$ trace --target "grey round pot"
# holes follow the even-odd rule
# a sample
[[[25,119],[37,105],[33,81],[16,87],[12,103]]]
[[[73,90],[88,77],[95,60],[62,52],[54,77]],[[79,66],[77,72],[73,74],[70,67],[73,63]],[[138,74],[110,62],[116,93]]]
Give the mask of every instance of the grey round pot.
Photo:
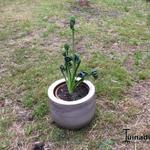
[[[50,105],[51,116],[56,124],[64,128],[71,129],[78,129],[83,127],[87,125],[92,119],[94,115],[95,111],[95,105],[96,101],[95,96],[95,88],[93,84],[90,81],[86,80],[82,81],[88,86],[89,90],[89,91],[87,95],[81,99],[74,101],[67,101],[57,98],[54,93],[55,93],[56,87],[57,87],[66,81],[64,80],[66,79],[62,79],[55,81],[48,89],[48,94]]]

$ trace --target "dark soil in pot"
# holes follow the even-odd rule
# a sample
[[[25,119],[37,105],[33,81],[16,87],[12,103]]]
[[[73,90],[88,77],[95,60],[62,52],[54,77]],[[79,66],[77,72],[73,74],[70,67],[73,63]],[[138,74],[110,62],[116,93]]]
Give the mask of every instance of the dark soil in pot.
[[[73,101],[78,100],[84,97],[88,94],[89,90],[89,88],[85,83],[81,83],[75,90],[71,95],[69,94],[67,86],[65,82],[61,84],[55,88],[55,92],[54,93],[56,97],[58,97],[63,100],[68,101]]]

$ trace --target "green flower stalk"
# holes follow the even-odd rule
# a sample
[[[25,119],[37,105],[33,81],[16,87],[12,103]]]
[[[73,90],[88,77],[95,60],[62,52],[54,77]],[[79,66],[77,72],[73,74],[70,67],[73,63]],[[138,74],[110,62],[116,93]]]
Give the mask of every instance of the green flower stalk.
[[[62,74],[66,81],[67,86],[70,96],[78,86],[83,82],[85,78],[92,75],[94,78],[95,79],[99,78],[96,70],[94,70],[90,73],[89,73],[82,71],[79,74],[78,72],[79,66],[80,68],[81,61],[79,55],[75,53],[75,22],[75,17],[71,17],[70,20],[70,28],[72,32],[72,51],[70,48],[69,44],[65,44],[63,48],[62,54],[64,58],[64,64],[60,66],[60,69]],[[78,76],[79,80],[77,80],[77,78]]]
[[[75,44],[74,42],[75,40],[74,34],[75,32],[75,27],[74,29],[75,23],[75,17],[73,15],[70,19],[70,28],[72,31],[72,50],[74,50],[75,46],[74,48]]]

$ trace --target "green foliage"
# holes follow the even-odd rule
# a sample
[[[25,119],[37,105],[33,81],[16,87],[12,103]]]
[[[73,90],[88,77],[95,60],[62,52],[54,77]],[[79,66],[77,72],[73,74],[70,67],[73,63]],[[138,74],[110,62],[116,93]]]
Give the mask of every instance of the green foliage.
[[[62,65],[60,65],[60,69],[63,76],[65,78],[69,93],[72,94],[76,88],[78,86],[83,82],[85,78],[91,75],[96,79],[98,78],[97,72],[98,71],[94,70],[90,73],[85,72],[83,71],[79,73],[78,72],[79,67],[81,62],[79,55],[74,52],[75,46],[74,47],[75,40],[74,36],[75,30],[74,25],[75,27],[75,17],[71,17],[70,20],[70,28],[72,32],[72,51],[68,44],[65,44],[63,50],[62,49],[62,54],[64,58],[64,64]],[[78,79],[76,78],[79,77]]]
[[[31,91],[27,93],[29,94],[27,95],[26,95],[23,101],[23,104],[27,107],[32,108],[35,103],[33,100],[32,95],[33,93]]]
[[[54,24],[50,25],[48,25],[45,32],[43,32],[43,37],[47,37],[50,33],[54,33],[55,29],[57,29],[57,26]]]
[[[25,128],[25,133],[26,135],[30,135],[32,133],[33,129],[33,127],[32,126],[28,124]]]
[[[48,109],[48,105],[44,103],[41,104],[41,103],[35,107],[33,111],[33,116],[37,117],[37,118],[41,117],[39,118],[43,117],[46,113],[47,115]]]
[[[4,118],[0,119],[0,127],[1,131],[5,130],[6,129],[10,126],[11,120],[12,122],[11,118],[3,119]]]
[[[138,73],[139,78],[140,80],[144,80],[148,78],[150,78],[150,70],[148,69],[144,69],[146,70],[143,70],[139,72]]]
[[[150,77],[150,50],[146,51],[143,55],[140,51],[135,54],[137,58],[136,57],[138,64],[138,68],[136,68],[137,74],[136,74],[140,80],[142,80],[149,79]]]
[[[100,79],[96,80],[95,83],[96,87],[97,95],[102,95],[115,102],[116,101],[120,100],[124,91],[128,85],[131,85],[131,77],[129,73],[123,68],[119,62],[112,60],[111,60],[106,56],[105,56],[100,53],[95,53],[95,54],[92,58],[88,63],[88,67],[93,68],[97,68],[95,69],[100,70]]]
[[[147,17],[147,25],[150,26],[150,14],[148,14]]]
[[[52,131],[50,136],[53,141],[60,141],[65,140],[66,137],[67,139],[67,135],[65,131],[65,130],[58,128],[54,128]]]
[[[140,65],[142,59],[142,55],[141,51],[137,51],[135,54],[135,65],[138,65],[136,66]]]
[[[111,139],[107,139],[103,141],[98,144],[97,143],[97,148],[98,148],[102,150],[112,150],[112,146],[114,143],[115,142]]]

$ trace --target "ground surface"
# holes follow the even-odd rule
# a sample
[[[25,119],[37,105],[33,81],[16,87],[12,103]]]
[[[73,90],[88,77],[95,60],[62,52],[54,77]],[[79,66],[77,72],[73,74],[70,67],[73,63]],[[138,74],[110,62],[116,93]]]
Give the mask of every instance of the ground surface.
[[[44,142],[47,149],[62,150],[112,150],[131,150],[135,149],[140,150],[150,150],[150,143],[136,142],[132,142],[128,144],[123,143],[124,137],[124,133],[123,128],[131,128],[130,133],[134,135],[137,134],[150,134],[150,11],[150,3],[145,0],[91,0],[88,6],[82,6],[76,3],[72,0],[33,0],[0,0],[0,81],[0,142],[0,149],[19,150],[30,149],[32,144],[36,142]],[[95,118],[88,127],[77,131],[70,131],[57,128],[55,124],[50,123],[48,115],[49,110],[48,106],[47,89],[52,82],[62,77],[59,71],[59,67],[61,58],[61,47],[66,42],[70,42],[70,31],[68,27],[68,20],[71,15],[75,15],[77,19],[76,32],[76,51],[81,54],[82,62],[81,69],[87,70],[91,68],[96,68],[99,72],[100,77],[97,81],[93,81],[96,87],[97,93],[97,106]]]

